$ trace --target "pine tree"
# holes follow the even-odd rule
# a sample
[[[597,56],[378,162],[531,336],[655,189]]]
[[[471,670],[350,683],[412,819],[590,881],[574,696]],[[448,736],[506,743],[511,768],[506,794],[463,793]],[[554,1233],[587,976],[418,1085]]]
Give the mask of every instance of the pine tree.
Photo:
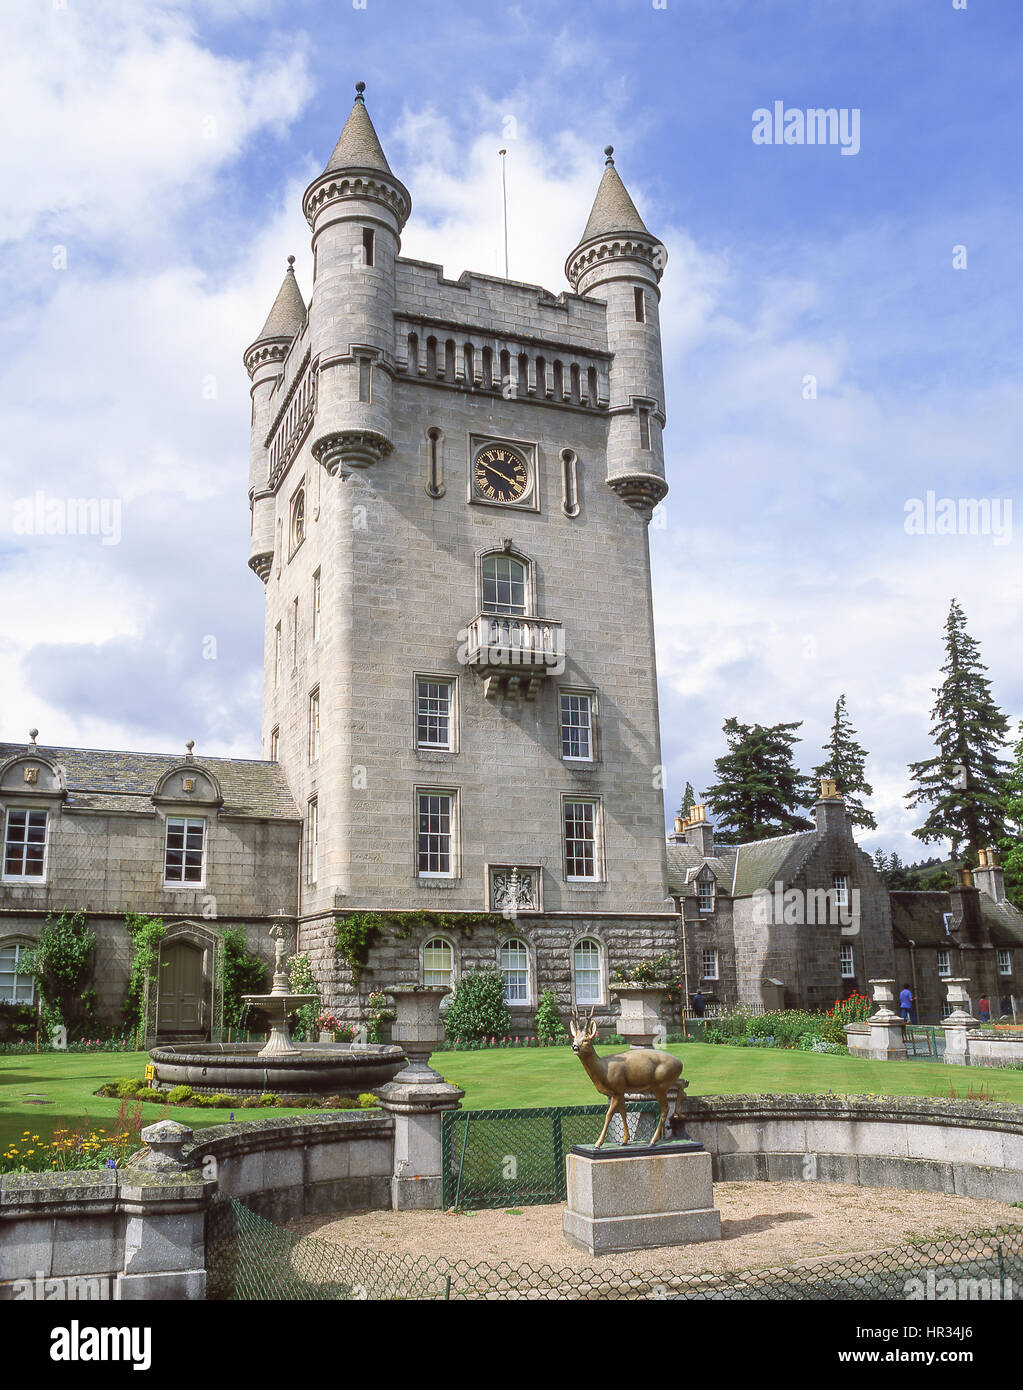
[[[695,794],[691,782],[687,780],[679,809],[678,814],[684,821],[688,819],[696,802]]]
[[[829,741],[823,745],[823,752],[827,755],[825,761],[813,769],[815,778],[834,778],[854,824],[873,831],[878,826],[875,819],[860,797],[873,795],[872,788],[865,780],[865,764],[867,753],[856,741],[855,734],[846,707],[846,697],[843,693],[836,702],[832,727]]]
[[[951,840],[953,859],[959,856],[960,847],[965,845],[971,854],[1004,838],[1003,778],[1008,765],[999,755],[1009,729],[1007,718],[992,699],[989,680],[982,674],[988,669],[979,660],[979,647],[966,631],[965,614],[953,598],[945,627],[944,681],[934,690],[937,699],[930,715],[934,722],[931,731],[938,755],[910,765],[909,772],[916,785],[905,797],[910,806],[930,806],[926,821],[912,833],[922,841]]]
[[[794,732],[802,721],[766,726],[741,724],[732,716],[722,725],[730,751],[714,763],[718,781],[703,794],[716,820],[715,838],[726,844],[766,838],[774,835],[812,828],[812,823],[798,813],[806,806],[812,784],[811,779],[800,774],[792,760],[792,746],[799,741]]]
[[[884,875],[888,869],[888,860],[884,851],[878,847],[873,856],[873,861],[874,867],[880,875]]]
[[[1005,833],[997,846],[1005,876],[1007,897],[1019,908],[1023,909],[1023,720],[1017,729],[1018,739],[1014,751],[1014,758],[1003,783],[1002,811],[1005,825]]]

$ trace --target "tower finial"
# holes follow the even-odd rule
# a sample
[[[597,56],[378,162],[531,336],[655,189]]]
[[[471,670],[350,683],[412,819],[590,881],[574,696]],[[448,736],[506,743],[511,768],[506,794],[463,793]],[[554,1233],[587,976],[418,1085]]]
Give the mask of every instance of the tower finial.
[[[364,102],[363,94],[367,84],[363,81],[359,81],[355,84],[356,96],[355,100],[359,102]]]
[[[604,152],[606,156],[606,166],[614,167],[614,163],[613,156],[614,152],[614,148],[611,144],[605,147]]]
[[[287,262],[289,270],[288,273],[294,274],[293,268],[295,263],[295,259],[296,259],[294,255],[289,255],[287,258]]]

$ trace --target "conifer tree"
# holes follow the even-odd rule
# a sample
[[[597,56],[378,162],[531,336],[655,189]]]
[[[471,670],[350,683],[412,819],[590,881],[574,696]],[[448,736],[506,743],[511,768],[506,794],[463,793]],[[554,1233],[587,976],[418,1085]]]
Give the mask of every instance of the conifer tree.
[[[912,833],[922,841],[950,840],[954,859],[964,847],[976,858],[978,850],[1004,838],[1003,778],[1008,765],[999,755],[1008,733],[1008,720],[994,702],[976,641],[967,633],[964,612],[953,598],[945,627],[945,662],[941,668],[945,678],[935,692],[937,699],[930,715],[933,721],[931,732],[937,751],[934,757],[911,764],[908,771],[916,785],[905,797],[910,807],[930,807],[925,823]]]
[[[694,791],[691,782],[687,780],[678,813],[684,822],[689,817],[695,804],[696,800]]]
[[[799,813],[805,808],[812,784],[811,779],[802,775],[792,762],[792,748],[799,740],[793,732],[801,726],[801,721],[766,726],[741,724],[731,716],[723,726],[729,751],[714,763],[718,781],[703,794],[716,820],[715,839],[727,844],[766,838],[774,835],[812,828],[812,823]]]
[[[1007,897],[1019,908],[1023,909],[1023,720],[1017,729],[1018,739],[1014,749],[1014,758],[1003,783],[1002,809],[1006,833],[997,845],[1005,877]]]
[[[872,830],[877,828],[876,820],[861,798],[872,796],[872,787],[865,781],[865,764],[867,753],[856,741],[856,733],[848,716],[845,693],[837,699],[829,741],[822,747],[826,756],[824,762],[813,769],[815,778],[833,778],[839,792],[843,797],[854,824]]]

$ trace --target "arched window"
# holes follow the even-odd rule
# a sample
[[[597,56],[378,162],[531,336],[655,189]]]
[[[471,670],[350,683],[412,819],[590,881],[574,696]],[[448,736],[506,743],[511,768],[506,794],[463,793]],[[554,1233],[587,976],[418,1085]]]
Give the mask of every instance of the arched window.
[[[466,343],[463,349],[463,374],[465,383],[467,387],[472,387],[474,383],[475,361],[475,355],[474,346],[470,343]]]
[[[452,987],[454,982],[454,954],[452,945],[445,939],[438,937],[428,940],[424,947],[423,964],[424,985],[430,987]]]
[[[580,371],[580,366],[576,363],[572,363],[570,369],[570,394],[571,402],[576,405],[581,404]]]
[[[500,967],[504,982],[504,997],[507,1004],[527,1004],[529,999],[529,983],[528,948],[522,940],[513,938],[502,944],[500,952]]]
[[[426,362],[427,376],[431,379],[435,378],[438,372],[437,355],[437,341],[435,337],[429,336],[426,341]]]
[[[588,404],[592,407],[598,406],[598,381],[596,369],[593,367],[589,367],[587,373],[587,392]]]
[[[25,953],[31,949],[32,943],[26,940],[8,939],[0,941],[0,1004],[31,1006],[35,1001],[33,977],[23,972],[22,961]]]
[[[410,374],[417,375],[419,367],[419,348],[418,335],[414,332],[408,334],[407,344],[408,346],[408,370]]]
[[[488,347],[484,347],[482,351],[482,383],[483,389],[493,389],[493,353],[492,349]]]
[[[303,487],[296,494],[292,501],[291,516],[291,549],[292,553],[300,546],[305,537],[305,493]]]
[[[556,359],[553,364],[553,397],[556,402],[561,403],[564,399],[564,371],[562,362]]]
[[[528,571],[525,562],[505,553],[493,553],[483,557],[481,564],[482,612],[489,614],[512,616],[524,616],[527,611],[527,589]]]
[[[445,357],[443,379],[452,384],[455,380],[456,358],[456,346],[454,340],[448,339],[445,343]]]
[[[573,952],[573,979],[575,1002],[581,1006],[588,1006],[602,1003],[602,950],[599,942],[593,939],[583,939],[576,943]]]

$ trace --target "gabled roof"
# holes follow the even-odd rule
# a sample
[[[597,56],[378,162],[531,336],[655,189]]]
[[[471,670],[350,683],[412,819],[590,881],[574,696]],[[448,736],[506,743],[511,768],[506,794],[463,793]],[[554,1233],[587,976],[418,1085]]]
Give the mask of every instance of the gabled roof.
[[[650,235],[614,165],[612,147],[608,147],[606,166],[584,231],[579,244],[613,233],[639,233]]]
[[[328,172],[348,168],[374,169],[389,174],[391,170],[364,103],[362,92],[365,84],[359,82],[354,105],[324,171]]]
[[[959,940],[958,933],[950,936],[944,928],[944,914],[953,911],[949,892],[933,891],[896,890],[890,893],[893,929],[907,944],[911,940],[916,947],[945,948]],[[1008,901],[996,903],[982,890],[979,894],[980,912],[989,931],[993,945],[1004,947],[1023,947],[1023,915]]]
[[[152,795],[163,774],[184,764],[184,756],[108,750],[97,750],[1,743],[0,764],[11,758],[35,754],[56,764],[64,770],[68,791],[65,806],[75,809],[153,814]],[[211,758],[194,759],[196,769],[208,767],[218,781],[224,798],[221,814],[301,821],[280,764],[251,760]]]
[[[298,287],[293,267],[294,257],[289,257],[289,267],[263,327],[254,342],[260,342],[266,339],[277,338],[293,339],[304,328],[307,313],[306,306]]]
[[[731,894],[736,897],[751,896],[758,888],[772,888],[776,881],[789,882],[805,856],[817,841],[817,831],[810,830],[737,845]]]
[[[730,894],[733,874],[734,851],[722,850],[705,859],[698,848],[692,845],[669,843],[667,847],[668,881],[670,895],[677,897],[690,896],[696,893],[696,881],[704,861],[714,875],[719,890]]]

